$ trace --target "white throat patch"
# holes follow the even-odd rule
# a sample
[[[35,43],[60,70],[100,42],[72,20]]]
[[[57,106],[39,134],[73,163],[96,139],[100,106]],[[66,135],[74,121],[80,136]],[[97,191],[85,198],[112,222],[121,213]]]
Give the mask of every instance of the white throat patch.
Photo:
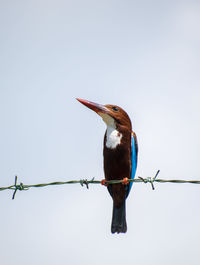
[[[109,126],[107,127],[106,136],[106,147],[108,148],[115,149],[121,142],[122,134],[121,134],[114,128]]]
[[[121,142],[122,134],[119,133],[119,131],[117,131],[115,121],[112,117],[106,114],[100,113],[98,113],[102,118],[104,122],[105,122],[107,126],[106,137],[106,147],[111,149],[115,149]]]

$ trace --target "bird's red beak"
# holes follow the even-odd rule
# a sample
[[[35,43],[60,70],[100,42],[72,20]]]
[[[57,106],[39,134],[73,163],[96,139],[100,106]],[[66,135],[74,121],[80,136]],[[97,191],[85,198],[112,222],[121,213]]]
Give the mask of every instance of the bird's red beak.
[[[91,109],[97,113],[99,112],[103,113],[107,113],[108,111],[106,107],[100,104],[92,102],[82,99],[76,98],[78,101],[87,107]]]

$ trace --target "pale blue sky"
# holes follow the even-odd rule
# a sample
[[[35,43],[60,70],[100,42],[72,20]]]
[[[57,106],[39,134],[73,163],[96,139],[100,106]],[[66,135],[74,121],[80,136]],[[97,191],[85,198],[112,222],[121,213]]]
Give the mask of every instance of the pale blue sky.
[[[199,122],[200,104],[200,33],[200,1],[54,1],[2,1],[0,5],[0,149],[1,173],[0,186],[11,185],[14,181],[15,174],[25,184],[95,177],[97,179],[103,179],[102,152],[105,126],[99,117],[76,101],[76,96],[103,104],[117,104],[128,112],[139,141],[139,156],[137,176],[153,176],[159,168],[161,178],[200,179],[199,159],[200,155],[200,126]],[[1,233],[0,253],[2,265],[61,265],[116,264],[154,265],[183,264],[198,265],[200,261],[199,255],[200,189],[199,185],[163,184],[156,184],[156,190],[152,191],[149,185],[135,183],[127,202],[127,214],[128,232],[124,235],[111,235],[110,230],[112,202],[105,188],[98,185],[91,185],[89,191],[78,185],[70,185],[37,189],[17,193],[15,201],[10,200],[12,195],[9,191],[0,192],[1,204],[1,217],[0,221]]]

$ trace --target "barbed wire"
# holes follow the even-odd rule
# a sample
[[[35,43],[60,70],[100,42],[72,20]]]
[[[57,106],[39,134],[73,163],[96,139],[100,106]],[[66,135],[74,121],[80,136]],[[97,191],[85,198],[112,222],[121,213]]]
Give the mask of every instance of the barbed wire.
[[[17,184],[18,177],[16,175],[14,185],[9,186],[5,187],[0,187],[0,191],[7,190],[14,190],[12,197],[12,199],[14,199],[17,191],[27,190],[30,188],[38,188],[43,187],[56,185],[75,184],[79,184],[83,187],[85,185],[87,189],[89,188],[89,184],[102,184],[102,183],[106,185],[123,183],[123,180],[117,180],[105,181],[95,180],[93,177],[91,180],[85,179],[76,180],[64,181],[59,181],[47,183],[43,183],[37,184],[26,185],[21,182],[20,184]],[[154,184],[154,182],[163,183],[176,183],[180,184],[181,183],[196,184],[200,184],[200,180],[189,180],[169,179],[157,179],[158,173],[159,175],[160,170],[158,170],[154,177],[149,177],[145,178],[139,177],[135,179],[127,179],[128,182],[143,183],[150,183],[153,190],[155,189]]]

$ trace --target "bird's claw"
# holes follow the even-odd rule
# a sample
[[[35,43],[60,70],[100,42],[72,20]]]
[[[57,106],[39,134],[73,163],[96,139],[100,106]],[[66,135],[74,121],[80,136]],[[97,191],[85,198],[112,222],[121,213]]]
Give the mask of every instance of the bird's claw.
[[[102,179],[104,180],[101,180],[101,184],[105,186],[108,186],[107,182],[106,184],[106,179]]]
[[[123,185],[128,185],[129,183],[129,179],[127,177],[123,179],[122,182]]]

